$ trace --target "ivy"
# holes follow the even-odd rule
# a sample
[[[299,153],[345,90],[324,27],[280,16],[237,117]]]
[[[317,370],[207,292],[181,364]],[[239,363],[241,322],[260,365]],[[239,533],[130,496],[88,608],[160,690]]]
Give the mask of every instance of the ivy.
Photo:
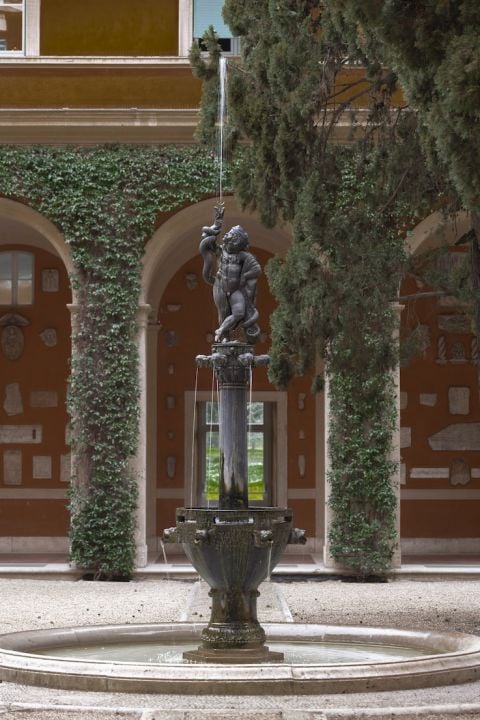
[[[58,227],[70,247],[74,268],[72,283],[77,295],[78,307],[73,319],[75,353],[72,361],[68,405],[72,420],[71,437],[78,471],[70,490],[71,528],[71,556],[79,567],[91,569],[97,579],[131,575],[134,566],[137,481],[129,466],[137,450],[139,410],[138,356],[136,340],[141,264],[145,243],[153,234],[159,213],[172,211],[216,192],[217,174],[212,154],[201,148],[110,146],[87,148],[20,147],[0,146],[0,194],[36,209]]]

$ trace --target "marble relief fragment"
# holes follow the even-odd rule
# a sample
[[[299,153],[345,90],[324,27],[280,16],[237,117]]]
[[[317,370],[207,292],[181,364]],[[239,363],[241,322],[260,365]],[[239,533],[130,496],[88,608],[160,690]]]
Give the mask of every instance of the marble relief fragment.
[[[22,451],[18,450],[6,450],[3,454],[3,479],[4,485],[22,485]]]
[[[463,458],[459,458],[453,460],[451,464],[450,473],[450,482],[452,486],[459,485],[465,485],[469,483],[471,478],[469,465]]]
[[[19,383],[10,383],[5,386],[5,397],[3,405],[5,413],[9,416],[19,415],[23,413],[23,405],[21,392]]]
[[[467,359],[466,355],[465,348],[462,342],[457,342],[452,345],[450,352],[449,358],[449,362],[453,364],[463,364],[467,363]]]
[[[298,468],[300,477],[303,478],[305,477],[306,467],[306,459],[304,454],[300,454],[298,457]]]
[[[171,330],[164,332],[164,337],[166,346],[169,347],[174,347],[178,345],[178,337],[176,332],[172,330]]]
[[[194,273],[187,273],[185,276],[186,285],[189,290],[193,290],[197,288],[198,286],[198,278],[196,274]]]
[[[47,292],[59,292],[59,271],[56,269],[43,269],[41,276],[41,283],[42,291]]]
[[[401,427],[400,430],[400,447],[403,448],[410,447],[412,443],[411,434],[411,427]]]
[[[174,456],[168,456],[167,459],[167,474],[168,478],[172,479],[175,478],[176,472],[176,457]]]
[[[433,450],[444,451],[480,451],[480,423],[455,423],[447,426],[442,429],[428,438],[428,443]]]
[[[459,415],[468,415],[470,410],[470,387],[450,387],[448,390],[448,405],[450,414]]]
[[[305,405],[306,395],[305,393],[299,393],[297,397],[297,406],[299,410],[303,410],[305,409]]]
[[[46,347],[55,347],[58,341],[57,336],[57,331],[53,328],[47,328],[40,333],[40,337],[42,341]]]
[[[58,393],[55,391],[50,391],[41,390],[37,391],[32,391],[30,394],[30,406],[33,408],[45,408],[58,407]]]
[[[32,467],[32,471],[33,479],[52,479],[52,456],[33,456]]]
[[[400,409],[406,409],[408,404],[408,393],[406,392],[400,392]]]
[[[0,425],[0,443],[11,444],[37,444],[42,442],[42,425]]]
[[[437,394],[435,393],[420,393],[419,397],[419,401],[421,405],[429,407],[434,407],[437,403]]]
[[[66,454],[62,454],[60,457],[60,481],[68,483],[71,479],[71,457],[70,453]]]
[[[176,399],[174,395],[168,395],[166,399],[166,405],[167,409],[174,409],[176,405]]]

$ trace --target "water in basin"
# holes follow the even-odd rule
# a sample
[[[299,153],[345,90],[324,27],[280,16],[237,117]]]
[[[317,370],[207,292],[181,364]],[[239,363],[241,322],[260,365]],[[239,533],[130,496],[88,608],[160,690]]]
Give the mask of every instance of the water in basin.
[[[301,641],[266,641],[270,650],[284,652],[285,664],[341,664],[396,661],[430,654],[418,648],[361,643],[344,643]],[[174,643],[147,642],[59,647],[35,650],[35,653],[47,656],[94,661],[163,664],[183,664],[188,662],[181,657],[185,651],[198,648],[198,642],[178,641]]]

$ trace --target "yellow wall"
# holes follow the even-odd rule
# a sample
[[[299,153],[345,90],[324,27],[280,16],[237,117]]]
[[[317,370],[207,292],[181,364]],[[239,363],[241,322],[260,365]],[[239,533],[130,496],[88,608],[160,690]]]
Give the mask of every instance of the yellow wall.
[[[176,55],[178,51],[178,0],[102,0],[41,0],[41,55],[95,55],[99,56],[140,55]]]

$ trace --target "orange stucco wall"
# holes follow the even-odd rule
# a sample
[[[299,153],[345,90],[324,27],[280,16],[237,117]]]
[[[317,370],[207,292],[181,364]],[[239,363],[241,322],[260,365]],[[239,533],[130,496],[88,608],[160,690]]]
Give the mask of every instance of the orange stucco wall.
[[[60,0],[41,0],[41,55],[91,55],[95,56],[136,55],[175,55],[178,51],[178,0],[143,0],[139,3],[128,0],[83,0],[79,2]]]
[[[30,323],[22,328],[24,336],[24,349],[20,359],[10,360],[0,350],[0,425],[39,425],[42,429],[42,442],[33,444],[13,443],[0,443],[0,488],[8,488],[13,494],[16,490],[41,489],[68,489],[68,478],[61,479],[61,455],[68,456],[69,449],[65,442],[67,418],[66,403],[67,377],[69,372],[70,342],[70,316],[66,306],[71,300],[69,281],[63,265],[59,258],[41,249],[16,245],[12,247],[1,245],[0,250],[22,250],[33,252],[35,257],[34,304],[30,306],[0,307],[0,318],[10,313],[18,313]],[[3,499],[0,503],[0,536],[66,535],[68,527],[66,500],[50,499]],[[4,452],[11,450],[20,451],[22,471],[20,484],[7,485],[4,470]],[[23,405],[13,414],[8,414],[5,407],[6,385],[17,384]],[[57,269],[59,276],[59,291],[51,292],[42,291],[42,272],[46,269]],[[51,478],[35,478],[33,471],[34,457],[51,457]],[[31,393],[45,391],[56,394],[55,405],[39,406],[38,398],[33,400]],[[46,329],[56,329],[57,341],[55,346],[47,346],[40,335]]]
[[[423,326],[426,340],[422,352],[411,359],[408,365],[401,370],[401,386],[404,407],[401,412],[401,425],[407,434],[401,454],[405,467],[405,491],[416,491],[416,497],[403,498],[401,508],[401,533],[403,537],[480,537],[480,500],[467,495],[471,491],[480,490],[480,461],[479,448],[466,450],[461,448],[435,449],[431,446],[432,436],[450,426],[459,424],[473,428],[480,422],[480,410],[477,369],[474,364],[475,342],[468,326],[454,328],[457,332],[447,331],[441,327],[445,317],[464,317],[461,307],[452,303],[452,299],[421,298],[407,304],[402,314],[402,330],[405,335],[418,324]],[[404,281],[401,294],[406,295],[432,289],[426,286],[419,288],[413,278]],[[468,397],[462,408],[452,404],[451,393],[460,392]],[[455,469],[459,462],[466,471],[462,478]],[[443,491],[448,497],[434,497]]]
[[[158,411],[157,488],[184,487],[184,442],[184,391],[194,391],[196,370],[194,359],[197,354],[210,354],[211,348],[207,337],[218,325],[211,287],[202,280],[202,259],[196,256],[184,265],[174,276],[167,287],[160,305],[159,320],[161,324],[158,337]],[[288,415],[289,431],[288,438],[278,436],[276,442],[288,442],[288,488],[315,488],[315,398],[310,392],[311,377],[294,379],[288,390]],[[274,301],[269,291],[264,273],[258,281],[258,304],[261,329],[269,334],[269,317],[274,307]],[[315,500],[294,501],[288,504],[295,507],[295,524],[308,530],[311,537],[315,534]],[[157,503],[157,534],[161,534],[162,529],[175,523],[175,509],[179,504],[179,500],[159,499]],[[268,382],[266,370],[260,367],[254,371],[253,390],[271,391],[276,389]],[[204,369],[198,372],[198,390],[211,391],[211,371]],[[167,476],[167,456],[176,457],[176,471],[174,479]],[[266,252],[252,248],[263,267],[270,257]],[[186,278],[187,274],[195,275],[199,284],[193,289],[187,289]],[[305,455],[305,477],[300,476],[298,466],[298,454]],[[270,339],[257,344],[256,353],[268,353]],[[177,344],[170,347],[166,344],[170,332],[176,333]],[[305,394],[305,409],[298,408],[298,393]],[[168,395],[175,397],[175,408],[167,409]],[[305,434],[305,439],[298,438],[301,428]]]

